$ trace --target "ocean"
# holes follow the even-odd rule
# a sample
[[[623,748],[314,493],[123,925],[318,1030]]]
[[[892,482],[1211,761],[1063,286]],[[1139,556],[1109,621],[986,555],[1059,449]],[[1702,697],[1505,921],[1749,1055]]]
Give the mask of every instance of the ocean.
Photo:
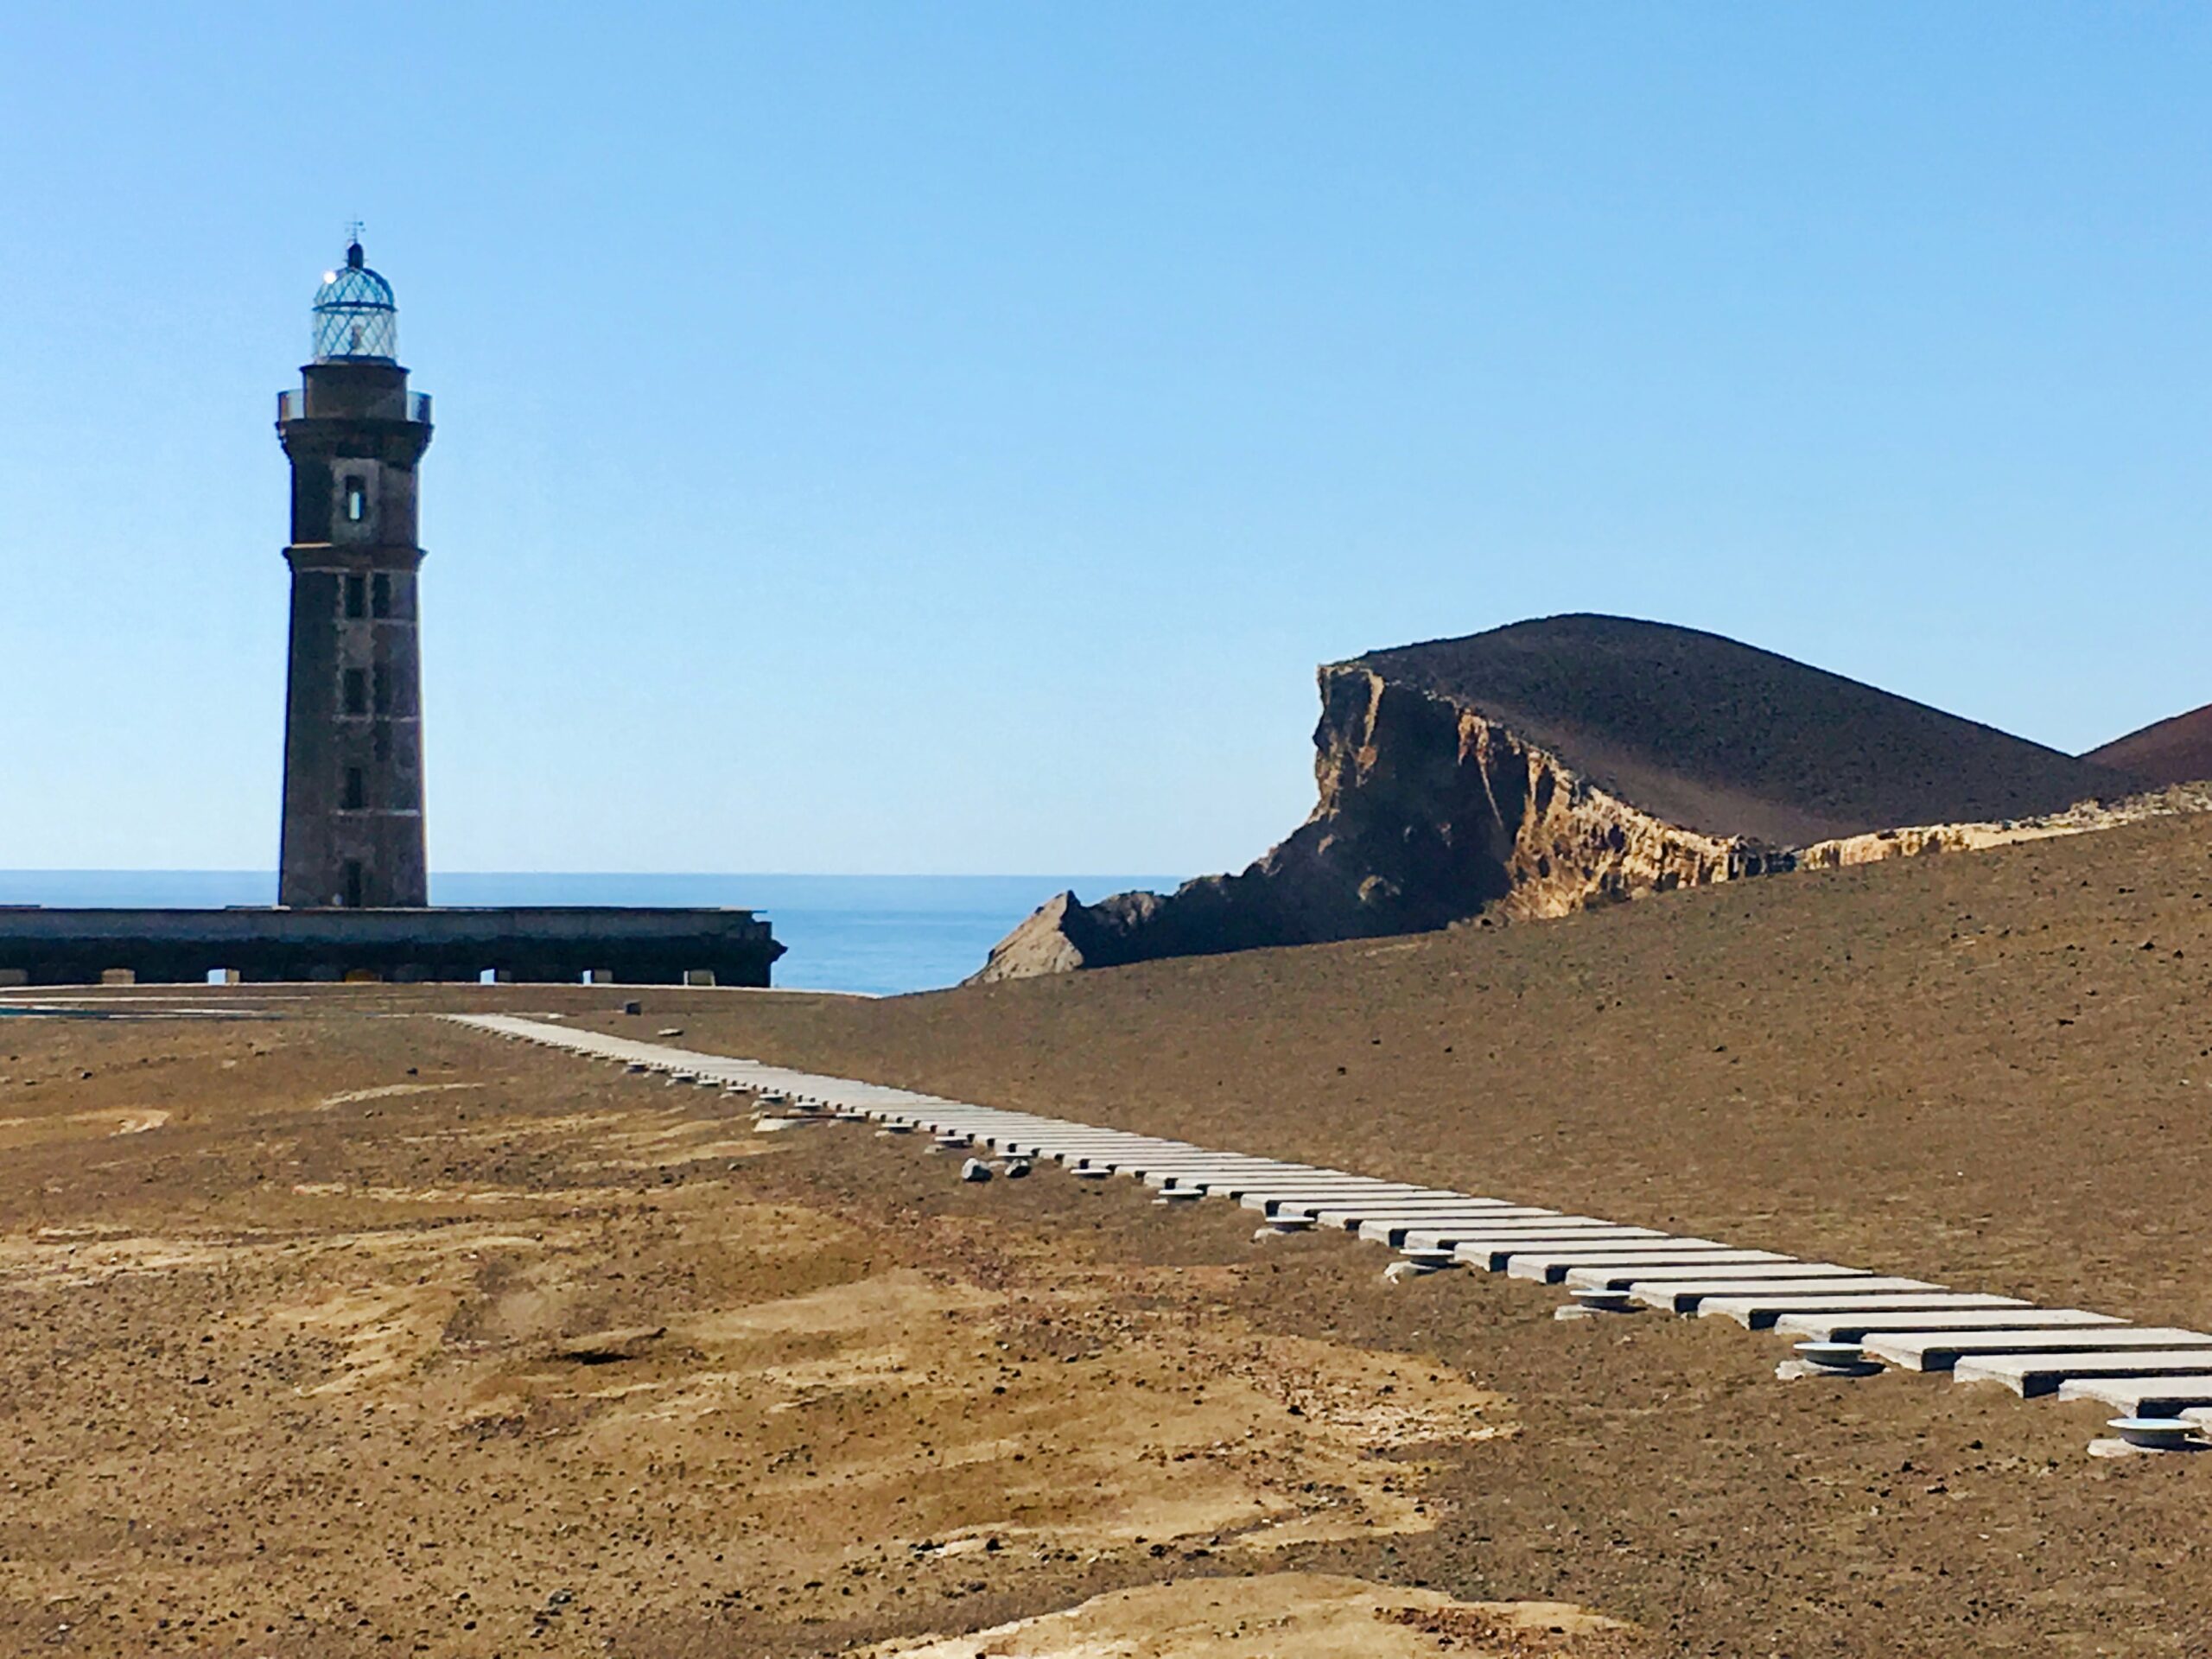
[[[787,952],[773,970],[777,986],[892,995],[951,985],[981,968],[991,946],[1041,903],[1070,887],[1088,900],[1131,887],[1173,887],[1177,879],[1160,876],[683,874],[456,873],[433,876],[432,902],[456,906],[524,905],[729,906],[753,909],[769,919]],[[59,906],[215,906],[272,904],[276,887],[273,871],[0,871],[0,903]]]

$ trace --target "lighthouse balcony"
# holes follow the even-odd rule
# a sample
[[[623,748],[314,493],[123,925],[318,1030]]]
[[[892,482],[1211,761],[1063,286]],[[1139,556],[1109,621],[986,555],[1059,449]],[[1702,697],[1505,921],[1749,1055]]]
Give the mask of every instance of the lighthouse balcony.
[[[432,423],[432,401],[430,394],[395,389],[364,399],[357,396],[335,397],[312,386],[279,391],[277,420],[280,424],[310,418],[385,419],[427,425]]]

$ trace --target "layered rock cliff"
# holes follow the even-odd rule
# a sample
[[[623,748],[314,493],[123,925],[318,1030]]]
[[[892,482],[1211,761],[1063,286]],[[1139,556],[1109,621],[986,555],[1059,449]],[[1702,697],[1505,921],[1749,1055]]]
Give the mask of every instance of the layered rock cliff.
[[[1316,807],[1306,823],[1240,874],[1198,878],[1170,894],[1123,893],[1089,905],[1061,893],[1001,942],[976,980],[990,981],[1162,957],[1433,930],[1481,916],[1516,921],[1796,867],[1800,848],[1826,843],[1815,862],[1851,862],[1942,842],[1938,830],[1915,830],[1887,850],[1854,842],[1891,826],[2056,811],[2086,798],[2126,791],[2117,774],[1884,692],[1710,634],[1614,618],[1567,616],[1367,657],[1320,669]]]

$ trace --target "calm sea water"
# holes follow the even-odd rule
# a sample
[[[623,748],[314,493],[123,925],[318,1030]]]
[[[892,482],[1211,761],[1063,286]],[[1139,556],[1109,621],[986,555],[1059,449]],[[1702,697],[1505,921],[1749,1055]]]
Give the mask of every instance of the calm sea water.
[[[767,917],[788,952],[774,970],[779,987],[889,995],[950,985],[980,968],[992,945],[1039,905],[1070,887],[1089,899],[1133,887],[1173,887],[1174,879],[1154,876],[964,876],[912,877],[778,874],[448,874],[433,878],[433,902],[450,906],[553,905],[725,906],[751,908]],[[271,872],[0,871],[0,903],[75,906],[215,906],[273,904],[276,880]]]

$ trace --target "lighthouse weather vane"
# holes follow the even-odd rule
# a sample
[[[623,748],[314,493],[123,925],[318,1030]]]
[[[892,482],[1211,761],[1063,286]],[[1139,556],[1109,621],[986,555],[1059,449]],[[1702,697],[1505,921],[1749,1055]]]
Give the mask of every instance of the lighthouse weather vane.
[[[365,227],[365,222],[356,218],[349,220],[347,229],[350,244],[359,244]]]

